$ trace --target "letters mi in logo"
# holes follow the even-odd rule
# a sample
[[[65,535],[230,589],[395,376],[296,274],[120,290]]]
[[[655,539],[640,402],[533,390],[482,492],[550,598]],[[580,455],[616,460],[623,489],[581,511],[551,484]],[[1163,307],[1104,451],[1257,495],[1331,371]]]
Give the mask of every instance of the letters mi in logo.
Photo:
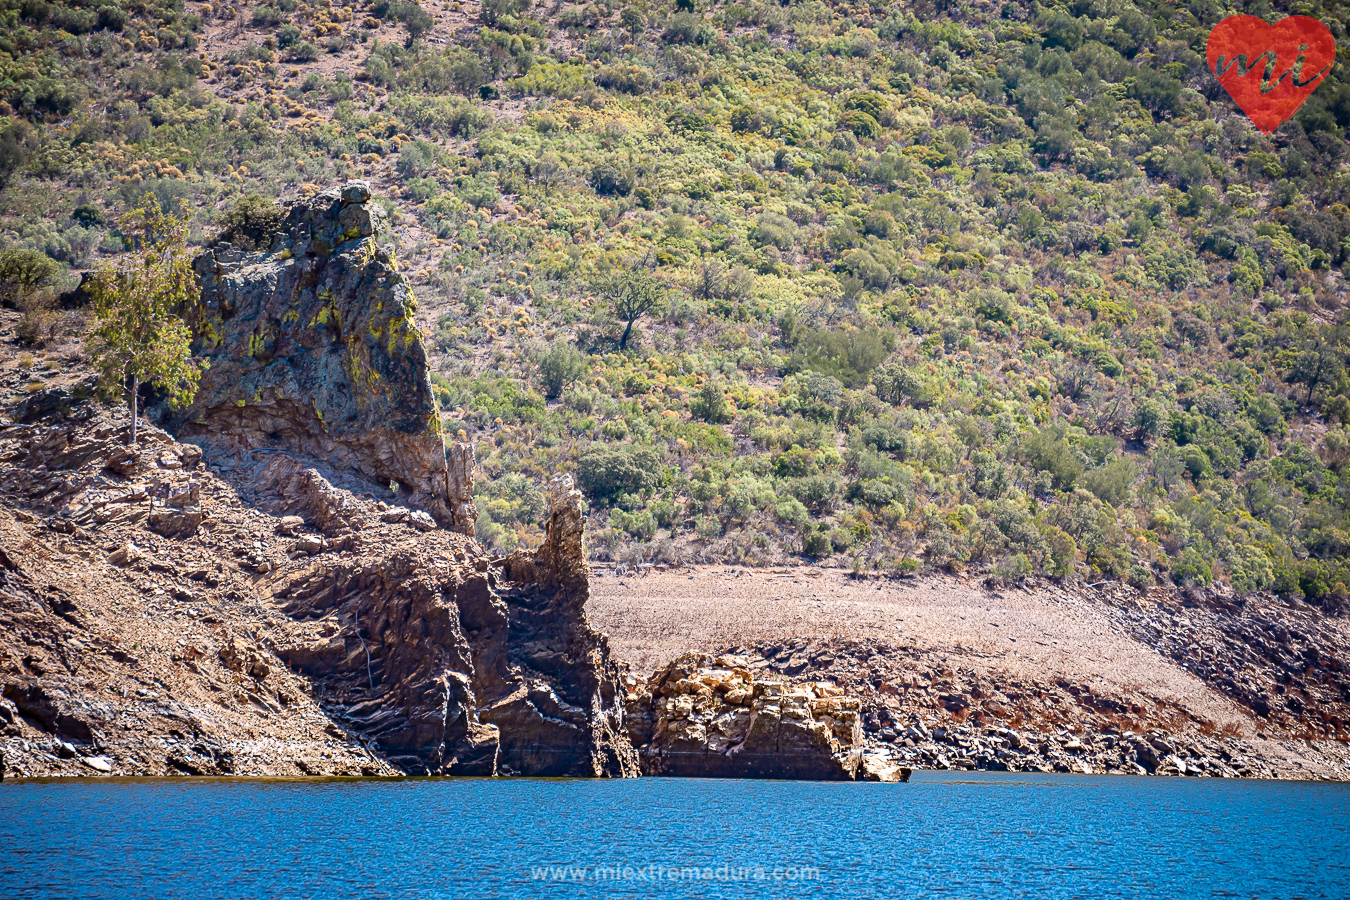
[[[1324,79],[1334,63],[1336,43],[1328,27],[1317,19],[1305,16],[1292,16],[1272,25],[1254,16],[1238,15],[1224,19],[1211,30],[1207,46],[1207,59],[1210,68],[1220,83],[1261,131],[1269,135],[1295,113]]]

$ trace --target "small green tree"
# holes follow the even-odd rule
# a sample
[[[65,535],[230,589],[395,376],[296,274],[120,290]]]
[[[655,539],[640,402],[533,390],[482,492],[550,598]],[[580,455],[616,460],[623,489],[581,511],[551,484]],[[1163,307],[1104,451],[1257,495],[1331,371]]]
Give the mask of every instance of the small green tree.
[[[556,399],[566,387],[580,379],[587,370],[585,356],[571,344],[565,340],[559,339],[539,359],[539,373],[547,399]]]
[[[613,272],[599,277],[592,282],[592,288],[608,302],[619,320],[625,322],[625,328],[619,342],[619,350],[625,349],[635,322],[642,316],[659,310],[665,298],[665,290],[643,265],[630,270]]]
[[[419,5],[414,2],[396,4],[393,8],[394,18],[403,23],[408,33],[407,47],[411,47],[421,37],[426,33],[434,29],[435,19]]]
[[[635,448],[595,445],[580,455],[577,464],[577,482],[590,500],[598,505],[607,506],[626,494],[640,495],[650,492],[660,485],[662,474],[661,458],[655,449],[644,447]]]
[[[647,19],[639,9],[631,6],[624,8],[620,14],[620,23],[629,33],[631,42],[636,43],[638,37],[646,30]]]
[[[1314,394],[1318,387],[1335,381],[1344,372],[1344,363],[1335,343],[1329,341],[1317,327],[1313,326],[1304,338],[1299,349],[1283,354],[1290,381],[1306,385],[1308,389],[1304,405],[1311,406]]]
[[[1147,399],[1140,402],[1137,406],[1131,421],[1136,437],[1141,440],[1148,442],[1153,442],[1166,431],[1169,421],[1168,409],[1159,400]]]
[[[490,26],[494,26],[503,18],[510,16],[518,16],[528,10],[532,4],[532,0],[484,0],[480,9],[480,16],[483,22]]]
[[[149,383],[167,392],[169,404],[176,409],[187,405],[194,398],[206,361],[191,357],[191,333],[178,312],[199,300],[200,292],[186,249],[186,219],[163,212],[154,196],[146,193],[138,205],[119,219],[120,230],[129,252],[99,268],[93,281],[92,292],[96,326],[88,337],[89,350],[105,393],[126,391],[132,418],[129,443],[137,443],[138,390],[142,383]]]

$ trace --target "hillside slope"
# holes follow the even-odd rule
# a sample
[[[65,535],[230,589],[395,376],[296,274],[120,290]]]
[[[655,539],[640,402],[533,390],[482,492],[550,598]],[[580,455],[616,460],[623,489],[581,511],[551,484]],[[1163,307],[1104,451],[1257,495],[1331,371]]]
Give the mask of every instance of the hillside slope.
[[[647,3],[532,6],[525,0],[435,3],[6,2],[0,49],[0,227],[7,245],[32,247],[78,270],[119,249],[108,223],[145,190],[187,211],[203,236],[231,223],[226,213],[243,194],[306,194],[349,175],[369,177],[398,227],[397,258],[418,296],[446,427],[480,446],[479,538],[501,552],[538,541],[546,476],[573,470],[593,503],[597,558],[778,564],[805,556],[878,573],[989,571],[1010,581],[1034,574],[1269,591],[1338,609],[1347,595],[1350,332],[1343,324],[1350,216],[1344,170],[1350,109],[1344,3],[1300,4],[1331,27],[1342,47],[1338,63],[1296,117],[1267,138],[1242,116],[1205,68],[1205,35],[1226,11],[1215,3],[1112,0],[1042,4]],[[35,328],[76,326],[34,312],[29,333]],[[1284,13],[1259,3],[1241,6],[1272,19]]]

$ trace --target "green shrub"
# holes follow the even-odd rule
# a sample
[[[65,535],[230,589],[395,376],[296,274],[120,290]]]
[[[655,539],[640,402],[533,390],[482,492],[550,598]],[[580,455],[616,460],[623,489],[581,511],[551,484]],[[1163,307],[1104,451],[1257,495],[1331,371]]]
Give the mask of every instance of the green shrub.
[[[1188,547],[1182,553],[1179,559],[1173,563],[1171,575],[1174,582],[1183,586],[1207,586],[1212,583],[1213,577],[1211,568],[1197,549],[1193,547]]]
[[[845,328],[841,329],[811,328],[803,331],[798,339],[786,367],[789,372],[809,372],[837,379],[843,386],[854,387],[866,384],[871,374],[893,349],[895,340],[892,334],[877,328]]]
[[[434,28],[435,22],[434,18],[416,3],[397,3],[390,8],[391,16],[403,24],[409,35],[409,45],[415,43],[420,37]]]
[[[517,16],[529,9],[531,5],[531,0],[483,0],[480,9],[480,15],[485,24],[495,27],[504,17]]]
[[[874,117],[865,111],[856,109],[845,112],[840,118],[838,127],[851,132],[861,138],[870,139],[877,137],[883,129]]]
[[[565,389],[583,377],[589,368],[585,356],[569,342],[559,339],[539,359],[539,376],[547,399],[557,399]]]
[[[842,482],[837,476],[827,475],[814,475],[789,479],[786,484],[787,491],[807,508],[818,513],[828,512],[842,495]]]
[[[993,567],[992,573],[996,578],[1008,582],[1019,582],[1030,576],[1033,572],[1032,565],[1025,555],[1019,553],[1005,557]]]
[[[644,510],[632,513],[628,513],[621,509],[617,508],[610,511],[610,526],[615,529],[621,531],[634,538],[641,540],[649,540],[656,534],[656,522],[653,514],[649,511]]]
[[[604,447],[594,445],[577,459],[577,482],[592,501],[600,505],[608,505],[624,494],[642,495],[655,489],[661,483],[662,473],[659,453],[649,448]]]
[[[793,496],[781,498],[775,507],[775,514],[779,520],[788,525],[799,527],[804,525],[809,519],[809,514],[805,506]]]
[[[710,43],[713,39],[714,34],[710,26],[691,12],[683,11],[672,16],[668,22],[665,32],[664,37],[667,42],[677,44],[693,44],[698,45]]]
[[[635,179],[632,169],[615,161],[606,161],[597,165],[592,172],[590,183],[598,195],[621,195],[625,196],[631,193],[635,186]]]
[[[36,250],[8,248],[0,251],[0,303],[9,308],[23,308],[29,299],[41,294],[50,294],[55,286],[57,277],[62,269],[61,265],[46,255]]]
[[[749,235],[752,241],[761,246],[772,246],[781,251],[789,251],[794,247],[797,231],[797,225],[786,217],[775,213],[761,214]]]
[[[699,389],[690,403],[690,411],[695,417],[712,424],[726,423],[732,420],[732,410],[722,386],[710,378]]]
[[[263,195],[251,194],[239,199],[216,218],[216,224],[219,229],[216,240],[230,243],[244,250],[266,249],[270,244],[272,235],[281,225],[281,208],[273,201]]]
[[[286,21],[286,13],[276,6],[264,4],[254,8],[252,15],[252,24],[256,27],[266,29],[276,28]]]
[[[1016,314],[1017,308],[1014,298],[1005,291],[994,289],[982,289],[972,293],[972,299],[976,314],[985,319],[991,321],[1011,324]]]
[[[1076,482],[1102,500],[1118,507],[1127,502],[1130,498],[1132,486],[1137,476],[1138,468],[1134,461],[1125,456],[1108,462],[1100,468],[1087,471]]]
[[[291,46],[287,55],[288,60],[296,62],[311,62],[319,59],[321,52],[317,46],[312,43],[302,41]]]
[[[1027,436],[1022,442],[1022,453],[1030,465],[1049,474],[1056,489],[1063,491],[1071,490],[1083,472],[1084,467],[1081,460],[1061,434],[1051,428]]]
[[[834,552],[834,547],[827,532],[813,529],[809,529],[802,534],[803,553],[808,556],[818,558],[828,556]]]

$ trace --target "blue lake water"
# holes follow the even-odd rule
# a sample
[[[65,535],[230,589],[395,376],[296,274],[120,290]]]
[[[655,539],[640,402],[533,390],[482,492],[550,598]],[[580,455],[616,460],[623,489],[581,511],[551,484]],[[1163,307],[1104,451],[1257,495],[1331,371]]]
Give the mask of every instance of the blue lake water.
[[[1350,784],[919,772],[905,785],[654,779],[627,781],[537,780],[259,781],[229,780],[36,782],[0,784],[0,898],[528,898],[541,897],[1040,898],[1350,898]]]

